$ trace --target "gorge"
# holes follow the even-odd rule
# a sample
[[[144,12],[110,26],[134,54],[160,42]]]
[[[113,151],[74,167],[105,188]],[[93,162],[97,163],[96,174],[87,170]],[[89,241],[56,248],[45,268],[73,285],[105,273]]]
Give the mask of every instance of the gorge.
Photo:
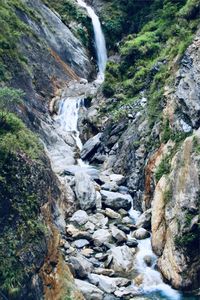
[[[25,92],[24,100],[6,110],[6,123],[1,118],[1,164],[0,183],[2,203],[0,220],[2,229],[0,254],[6,265],[1,265],[0,286],[0,296],[4,299],[97,299],[108,300],[131,299],[198,299],[199,277],[199,152],[200,138],[199,125],[200,33],[196,25],[199,15],[193,12],[191,27],[194,33],[183,54],[170,60],[165,52],[165,60],[153,61],[145,85],[140,87],[136,98],[131,98],[145,79],[136,72],[144,71],[142,57],[152,55],[157,39],[150,46],[143,37],[144,31],[125,37],[118,53],[110,41],[108,59],[104,37],[99,19],[91,5],[95,7],[103,20],[107,20],[104,9],[110,12],[104,1],[67,1],[59,7],[51,1],[24,1],[22,7],[14,6],[15,14],[34,32],[33,37],[29,34],[21,37],[23,52],[32,68],[30,72],[25,68],[18,78],[10,79],[10,86],[19,88]],[[90,23],[87,13],[91,19],[94,32],[94,45],[87,50],[78,36],[84,37],[84,43],[88,45],[86,29],[91,40],[91,27],[83,27],[85,31],[72,31],[72,27],[79,29],[82,22]],[[10,111],[15,112],[40,139],[43,145],[33,138]],[[166,80],[164,88],[158,85],[167,74],[161,73],[167,64],[175,77]],[[151,101],[160,96],[163,120],[157,117],[158,107]],[[64,10],[68,8],[69,3],[69,13],[75,18],[69,22],[62,13],[62,5]],[[191,5],[190,0],[177,5],[178,10]],[[16,151],[13,147],[12,135],[8,140],[9,132],[16,135]],[[131,70],[128,63],[134,67],[136,57],[142,66]],[[33,41],[36,35],[43,37],[43,42]],[[119,78],[121,72],[128,73],[128,79]],[[27,141],[18,140],[24,130]],[[107,36],[110,30],[103,21],[103,27]],[[4,252],[5,236],[9,240],[6,244],[8,256]],[[3,83],[1,90],[4,98],[7,92]],[[150,28],[147,35],[151,36],[154,26],[149,24]],[[193,10],[199,10],[198,2],[194,2]],[[38,56],[43,50],[44,55],[37,64]],[[10,89],[8,97],[17,99]],[[152,92],[154,86],[159,90],[155,96]],[[130,82],[132,74],[139,77]],[[94,65],[94,59],[96,55],[97,72]],[[37,13],[33,19],[33,8]],[[153,120],[148,115],[153,113]]]

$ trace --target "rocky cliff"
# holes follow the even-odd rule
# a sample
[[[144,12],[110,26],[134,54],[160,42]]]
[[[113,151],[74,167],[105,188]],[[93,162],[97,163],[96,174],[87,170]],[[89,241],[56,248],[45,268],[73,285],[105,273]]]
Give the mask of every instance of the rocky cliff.
[[[79,8],[74,0],[56,1],[8,0],[1,3],[0,14],[1,20],[0,43],[0,125],[0,223],[2,231],[0,238],[0,253],[3,263],[0,268],[0,296],[15,299],[126,299],[140,295],[143,284],[147,279],[133,270],[141,244],[140,240],[147,239],[152,231],[152,247],[158,258],[157,267],[166,281],[179,290],[198,293],[200,272],[199,267],[199,191],[200,150],[199,115],[200,87],[200,59],[199,0],[133,1],[85,1],[96,8],[101,17],[109,52],[104,84],[100,88],[98,82],[88,83],[95,78],[94,48],[90,21],[84,10]],[[84,94],[85,107],[81,107],[81,116],[78,121],[80,136],[85,144],[81,152],[77,147],[73,134],[63,134],[60,123],[56,123],[59,103],[69,97],[73,98]],[[66,168],[67,164],[74,165],[79,157],[98,167],[98,172],[90,169],[90,176],[74,168]],[[135,225],[128,214],[132,202],[134,208],[143,213]],[[12,101],[11,105],[1,105],[9,98],[17,99],[17,88],[24,91],[19,102]],[[134,288],[130,286],[130,280],[124,277],[126,272],[131,276],[134,272]],[[144,257],[145,267],[152,267],[152,262],[149,257]],[[38,137],[32,134],[18,118],[8,111],[14,112]],[[40,143],[39,138],[45,146],[45,151]],[[127,238],[131,232],[131,241]],[[151,258],[155,255],[150,251]],[[74,280],[71,273],[78,279]],[[162,283],[161,276],[158,281]]]

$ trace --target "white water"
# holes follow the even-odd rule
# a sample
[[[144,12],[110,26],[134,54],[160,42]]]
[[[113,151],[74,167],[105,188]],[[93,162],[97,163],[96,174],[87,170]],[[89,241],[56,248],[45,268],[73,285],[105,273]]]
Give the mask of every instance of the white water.
[[[151,246],[151,239],[149,238],[144,240],[139,241],[138,248],[138,252],[136,256],[135,264],[135,268],[138,273],[142,275],[143,280],[139,288],[146,294],[154,292],[160,292],[166,299],[175,300],[180,300],[180,294],[174,290],[168,285],[163,282],[161,275],[158,271],[155,270],[155,266],[157,259],[156,255],[153,252]],[[71,135],[74,139],[78,148],[81,150],[82,148],[82,143],[79,136],[78,123],[79,111],[82,105],[82,99],[81,95],[76,97],[70,97],[62,99],[60,104],[59,113],[55,120],[59,128],[59,132],[63,134],[67,134]],[[78,4],[86,9],[90,17],[91,17],[94,29],[96,49],[97,51],[99,74],[98,72],[97,80],[101,83],[104,79],[104,73],[106,65],[107,57],[106,51],[105,40],[102,31],[100,22],[93,9],[87,5],[81,0],[77,0]],[[132,208],[129,213],[132,218],[136,222],[137,218],[139,217],[140,213]],[[153,262],[154,262],[152,266],[148,267],[144,260],[147,255],[151,257]],[[78,163],[79,167],[87,168],[85,163],[79,158]]]
[[[82,104],[83,104],[82,99],[81,97],[68,97],[70,98],[62,99],[59,108],[58,117],[56,118],[56,122],[59,123],[61,131],[67,133],[71,133],[76,142],[76,144],[81,151],[82,147],[82,143],[81,140],[79,136],[78,126],[79,110]]]
[[[82,7],[86,9],[88,14],[92,21],[94,33],[95,41],[95,45],[97,54],[98,64],[99,74],[98,72],[97,80],[102,81],[104,80],[104,74],[106,66],[107,58],[107,53],[105,39],[102,31],[101,24],[98,17],[95,13],[94,10],[83,1],[81,0],[77,0],[77,3]]]

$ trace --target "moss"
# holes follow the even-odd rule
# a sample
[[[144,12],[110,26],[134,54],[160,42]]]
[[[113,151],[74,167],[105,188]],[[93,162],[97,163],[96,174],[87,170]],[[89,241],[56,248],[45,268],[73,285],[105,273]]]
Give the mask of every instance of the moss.
[[[166,175],[170,173],[171,167],[171,161],[172,155],[166,155],[166,157],[165,155],[157,168],[155,173],[155,177],[157,182],[161,179],[162,176],[166,174]]]
[[[121,60],[119,64],[115,65],[115,73],[113,76],[113,69],[108,66],[106,73],[105,85],[104,86],[105,95],[115,97],[119,92],[124,94],[124,97],[131,102],[133,98],[138,98],[141,91],[144,91],[148,100],[147,109],[149,124],[151,128],[157,122],[162,120],[162,112],[164,105],[164,86],[173,84],[173,79],[174,59],[181,58],[186,49],[191,42],[198,25],[200,15],[197,13],[188,18],[183,12],[186,10],[198,10],[197,2],[192,0],[186,2],[185,0],[175,1],[168,0],[164,1],[151,1],[147,3],[145,1],[139,4],[138,1],[126,2],[127,7],[129,7],[129,12],[125,6],[125,2],[116,0],[108,3],[112,6],[114,17],[117,17],[117,12],[121,9],[127,24],[131,21],[134,25],[126,28],[127,36],[123,38],[118,47]],[[135,25],[141,15],[143,16],[138,25]],[[164,131],[164,140],[168,138]],[[118,109],[122,108],[118,102]]]

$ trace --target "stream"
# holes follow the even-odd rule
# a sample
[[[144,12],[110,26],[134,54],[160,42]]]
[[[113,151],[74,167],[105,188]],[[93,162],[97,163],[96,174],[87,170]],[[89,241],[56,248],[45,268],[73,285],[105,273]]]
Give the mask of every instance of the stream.
[[[86,186],[85,194],[90,189],[99,195],[103,194],[102,187],[96,189],[96,184],[93,179],[100,175],[104,178],[110,178],[114,175],[115,178],[119,178],[119,174],[107,174],[103,169],[97,170],[94,166],[90,166],[85,160],[81,159],[80,154],[84,148],[81,141],[78,126],[79,115],[81,110],[85,111],[84,100],[88,95],[94,96],[98,88],[104,80],[104,75],[107,59],[107,54],[105,41],[100,22],[93,9],[81,0],[77,0],[77,3],[86,10],[92,21],[93,26],[97,56],[98,71],[97,78],[93,83],[72,81],[65,89],[59,102],[58,114],[53,117],[53,123],[48,126],[44,124],[44,130],[48,138],[45,144],[47,153],[51,160],[52,167],[54,171],[58,176],[62,183],[69,184],[76,195],[82,192],[77,190],[76,178],[77,174],[83,174],[83,177],[89,178],[87,184],[84,182],[82,189]],[[115,290],[111,288],[113,298],[101,298],[97,295],[94,299],[129,299],[128,296],[138,299],[167,299],[171,300],[188,299],[195,299],[184,297],[177,291],[173,289],[163,281],[161,274],[157,271],[156,266],[157,257],[153,252],[151,246],[151,237],[137,240],[137,250],[134,249],[135,256],[134,261],[134,268],[135,277],[139,275],[142,281],[138,284],[135,283],[135,278],[132,278],[130,285],[117,287]],[[81,213],[87,218],[87,222],[83,223],[86,229],[86,224],[89,224],[85,236],[80,239],[86,246],[78,246],[78,243],[73,238],[72,227],[74,223],[74,219],[68,224],[71,236],[70,238],[63,236],[63,246],[62,250],[66,257],[66,261],[71,263],[71,256],[79,258],[81,254],[80,264],[84,261],[83,266],[87,264],[89,271],[93,277],[88,276],[90,284],[94,284],[108,296],[109,287],[101,288],[104,277],[109,276],[108,267],[105,267],[106,264],[98,263],[96,258],[101,257],[102,251],[106,249],[103,245],[95,246],[95,260],[93,256],[93,249],[90,249],[86,238],[89,233],[95,235],[97,231],[102,230],[106,233],[110,227],[111,230],[116,223],[103,216],[101,206],[99,210],[94,216],[101,222],[101,225],[94,224],[92,212],[87,214]],[[141,213],[135,210],[133,206],[124,217],[131,221],[134,226]],[[94,276],[93,272],[97,274],[97,268],[102,268],[102,264],[106,276],[100,275]],[[114,248],[120,248],[105,242],[109,252]],[[65,227],[65,220],[61,218],[58,225]],[[85,248],[92,254],[87,256],[86,254],[84,259],[83,254]],[[131,231],[127,236],[127,240],[133,240]],[[148,265],[145,260],[147,256],[152,262]],[[112,184],[116,183],[110,179],[105,184]],[[78,288],[83,288],[80,284],[81,280],[77,280]],[[89,281],[83,276],[82,284]],[[110,275],[111,280],[116,277]],[[95,268],[90,265],[94,262]],[[120,223],[121,229],[123,224]],[[120,273],[121,278],[123,273]]]

